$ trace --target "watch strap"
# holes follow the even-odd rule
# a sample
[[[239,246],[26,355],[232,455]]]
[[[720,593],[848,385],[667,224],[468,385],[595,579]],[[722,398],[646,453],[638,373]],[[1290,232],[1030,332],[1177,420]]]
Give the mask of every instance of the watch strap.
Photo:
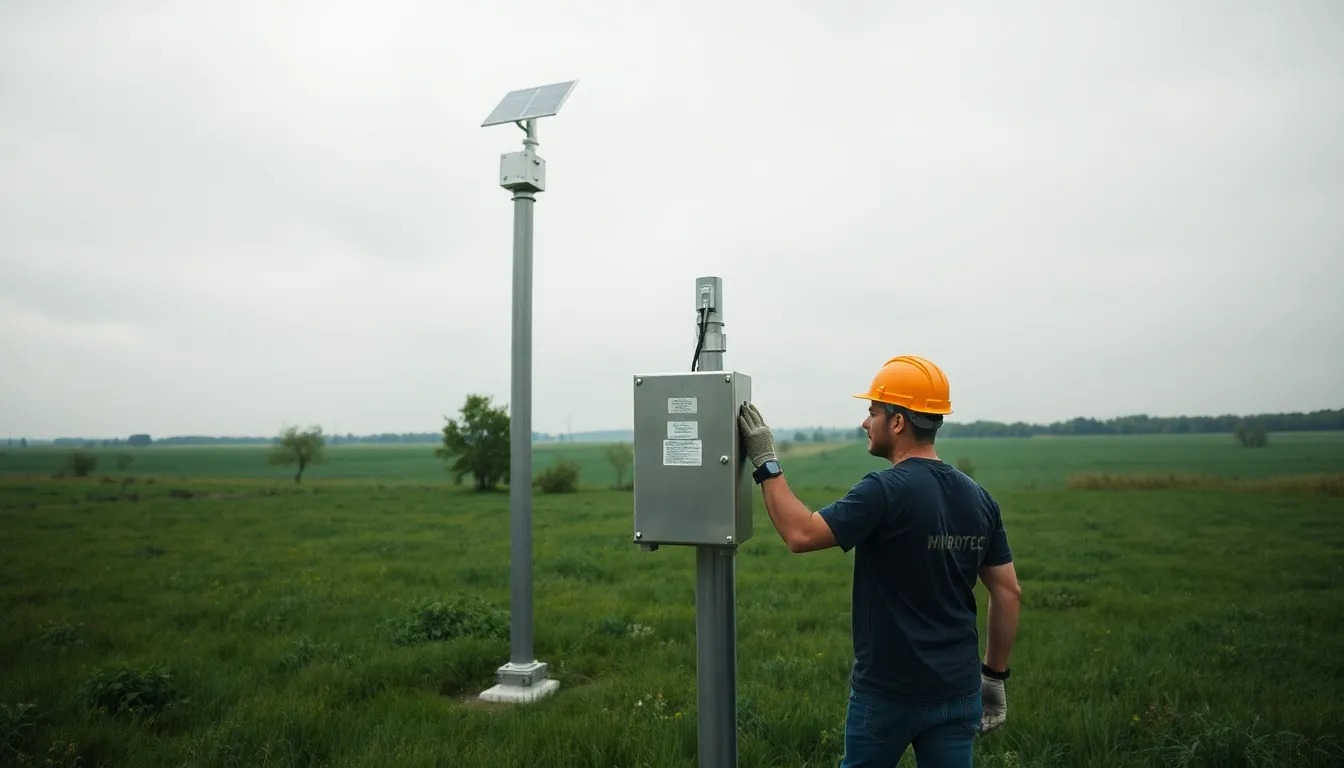
[[[981,667],[981,671],[984,676],[1001,681],[1005,681],[1010,677],[1011,671],[1011,667],[1007,668],[1002,672],[995,671],[982,663]]]
[[[764,480],[779,476],[783,474],[778,461],[773,459],[765,462],[753,472],[753,479],[758,485],[764,482]]]

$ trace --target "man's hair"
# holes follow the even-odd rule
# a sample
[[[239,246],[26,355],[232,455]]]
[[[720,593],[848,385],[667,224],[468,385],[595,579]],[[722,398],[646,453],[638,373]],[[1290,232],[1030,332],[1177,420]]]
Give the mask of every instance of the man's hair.
[[[942,422],[942,415],[918,414],[925,423],[936,421],[936,426],[924,426],[916,422],[910,410],[902,406],[883,403],[884,408],[889,418],[898,413],[904,416],[917,443],[930,444],[935,443],[936,434]]]

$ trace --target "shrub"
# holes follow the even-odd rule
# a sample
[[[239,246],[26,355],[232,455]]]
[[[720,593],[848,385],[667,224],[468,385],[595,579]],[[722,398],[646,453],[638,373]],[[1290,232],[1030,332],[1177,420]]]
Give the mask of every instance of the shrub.
[[[1260,422],[1241,422],[1235,427],[1234,434],[1236,438],[1243,447],[1263,447],[1267,446],[1268,433],[1266,427]]]
[[[469,637],[492,639],[505,639],[508,633],[508,614],[504,611],[496,609],[478,599],[459,598],[445,600],[430,600],[420,601],[412,605],[409,616],[389,621],[389,627],[393,642],[398,645],[411,645]]]
[[[68,457],[66,465],[67,470],[78,477],[83,477],[87,476],[97,467],[98,461],[97,455],[91,452],[85,451],[75,451]]]
[[[554,465],[541,472],[532,483],[544,493],[564,493],[577,491],[580,471],[577,463],[571,460],[561,459]]]
[[[183,701],[169,669],[165,667],[151,667],[140,669],[122,665],[99,668],[84,682],[80,690],[81,698],[89,708],[111,714],[126,713],[135,716],[156,714]]]
[[[116,456],[115,460],[116,468],[119,470],[125,470],[132,462],[134,458],[130,453],[121,453]]]

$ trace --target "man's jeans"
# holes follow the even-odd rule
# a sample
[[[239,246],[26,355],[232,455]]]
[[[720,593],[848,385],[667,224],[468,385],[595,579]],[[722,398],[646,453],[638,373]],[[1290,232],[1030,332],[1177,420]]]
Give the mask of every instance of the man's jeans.
[[[859,693],[851,689],[845,726],[845,754],[840,768],[893,768],[909,745],[913,744],[918,768],[971,768],[973,741],[982,717],[981,693],[977,691],[966,696],[920,701],[893,701]]]

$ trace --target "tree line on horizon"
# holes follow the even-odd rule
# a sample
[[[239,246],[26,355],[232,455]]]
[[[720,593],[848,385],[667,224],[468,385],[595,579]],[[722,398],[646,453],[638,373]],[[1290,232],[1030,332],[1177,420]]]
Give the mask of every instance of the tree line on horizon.
[[[1142,414],[1117,417],[1102,420],[1080,417],[1046,425],[1017,422],[978,421],[965,423],[947,422],[940,431],[940,436],[955,437],[1027,437],[1041,435],[1133,435],[1156,434],[1228,434],[1250,425],[1268,432],[1328,431],[1344,430],[1344,409],[1327,409],[1315,411],[1248,415],[1154,417]]]
[[[1155,417],[1141,414],[1102,419],[1081,417],[1047,424],[989,421],[960,422],[948,421],[940,431],[941,437],[1027,437],[1043,435],[1233,434],[1240,428],[1253,425],[1268,432],[1329,431],[1344,430],[1344,408],[1313,411],[1240,415]],[[8,447],[26,447],[30,444],[63,447],[141,447],[151,445],[272,444],[275,437],[223,436],[176,436],[154,439],[146,434],[137,434],[124,439],[92,439],[80,437],[62,437],[49,441],[6,438]],[[327,445],[354,444],[412,444],[435,443],[442,441],[442,432],[411,433],[347,434],[327,436]],[[855,434],[855,427],[818,429],[834,440]],[[533,432],[535,442],[557,441],[560,436]],[[781,431],[781,436],[794,430]]]

